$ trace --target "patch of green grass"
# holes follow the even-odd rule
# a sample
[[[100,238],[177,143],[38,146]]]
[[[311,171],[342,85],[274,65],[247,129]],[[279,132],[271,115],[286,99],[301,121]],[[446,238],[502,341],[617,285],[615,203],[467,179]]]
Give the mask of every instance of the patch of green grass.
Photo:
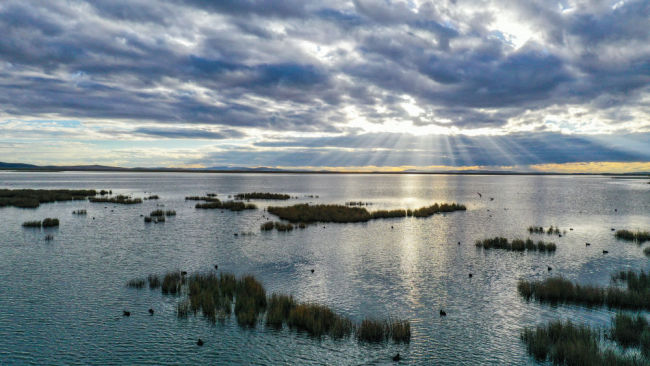
[[[253,192],[251,193],[240,193],[235,195],[234,198],[238,200],[258,199],[269,200],[286,200],[290,199],[290,195],[286,194],[277,193],[259,192]]]
[[[476,247],[486,249],[498,249],[512,251],[524,251],[555,252],[557,248],[556,243],[539,241],[536,243],[530,239],[525,240],[519,239],[515,239],[511,241],[502,237],[488,238],[490,239],[479,240],[475,242]]]
[[[627,230],[618,230],[615,234],[616,238],[621,240],[632,241],[641,244],[647,241],[650,241],[650,232],[644,231],[638,231],[634,232]]]
[[[32,189],[0,189],[0,207],[11,206],[21,208],[37,208],[42,203],[46,203],[63,201],[84,200],[88,197],[97,195],[97,191],[93,190],[69,190],[65,189],[53,190],[44,190],[40,189],[36,190]]]

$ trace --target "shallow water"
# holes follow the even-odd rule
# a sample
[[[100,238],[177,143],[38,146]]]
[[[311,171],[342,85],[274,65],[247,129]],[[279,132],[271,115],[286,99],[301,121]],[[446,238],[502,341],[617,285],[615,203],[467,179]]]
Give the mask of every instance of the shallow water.
[[[391,356],[400,351],[404,364],[468,365],[487,364],[533,364],[518,336],[523,328],[562,317],[607,328],[614,311],[567,306],[554,307],[523,301],[515,291],[518,278],[543,278],[557,274],[585,283],[607,285],[614,270],[650,270],[650,262],[638,245],[615,240],[611,228],[650,229],[650,185],[644,180],[591,176],[339,175],[124,173],[32,173],[0,172],[0,188],[80,188],[107,189],[140,197],[153,193],[162,199],[129,206],[84,202],[43,203],[38,209],[0,208],[0,364],[283,364],[392,364]],[[171,270],[208,271],[217,263],[223,271],[255,275],[270,292],[292,293],[297,300],[323,303],[359,322],[364,317],[410,319],[412,328],[411,344],[359,344],[354,340],[317,339],[286,329],[275,331],[259,325],[253,330],[240,328],[233,318],[213,325],[200,317],[178,320],[175,314],[176,297],[163,296],[157,291],[125,288],[126,280]],[[423,219],[414,218],[382,220],[353,224],[321,224],[287,233],[260,232],[265,206],[303,202],[342,203],[349,201],[371,201],[370,210],[386,208],[415,208],[437,202],[464,202],[469,210]],[[555,255],[476,250],[473,241],[497,235],[526,238],[528,225],[558,225],[567,232],[564,236],[529,235],[534,239],[552,240],[559,245]],[[285,201],[254,201],[260,209],[238,213],[216,210],[197,210],[184,196],[216,192],[220,196],[255,191],[288,193],[302,198]],[[178,213],[163,224],[144,224],[141,215],[156,209],[158,203]],[[58,216],[62,224],[58,229],[38,230],[21,228],[21,222]],[[72,216],[72,210],[86,208],[87,216]],[[206,342],[202,348],[194,345],[199,336]],[[254,235],[234,237],[234,233],[249,231]],[[53,233],[54,241],[44,241],[45,233]],[[129,318],[122,317],[123,308],[132,311]],[[439,309],[446,309],[447,317],[439,317]],[[146,312],[151,307],[157,311],[153,317]]]

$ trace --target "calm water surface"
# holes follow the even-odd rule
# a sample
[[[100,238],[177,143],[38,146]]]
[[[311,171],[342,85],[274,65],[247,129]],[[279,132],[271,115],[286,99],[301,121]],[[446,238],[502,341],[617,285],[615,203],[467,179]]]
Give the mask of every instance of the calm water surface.
[[[119,173],[30,173],[0,172],[0,188],[93,188],[134,195],[158,194],[162,199],[129,206],[83,202],[42,204],[38,209],[0,208],[0,364],[68,365],[195,364],[392,364],[391,356],[399,351],[405,364],[468,365],[489,364],[510,365],[533,364],[518,336],[524,327],[562,318],[607,328],[614,311],[527,303],[515,291],[519,278],[538,279],[557,274],[585,283],[608,286],[612,272],[625,269],[650,270],[650,262],[639,245],[615,241],[611,228],[650,229],[650,187],[646,180],[564,176],[335,175]],[[217,263],[223,271],[254,275],[271,291],[290,293],[299,300],[323,303],[359,322],[365,316],[379,318],[396,317],[412,320],[411,344],[360,345],[354,340],[314,339],[291,330],[241,329],[233,318],[213,325],[199,317],[180,320],[174,315],[177,298],[162,296],[159,291],[127,289],[124,284],[129,279],[172,270],[208,271]],[[259,225],[265,221],[263,208],[269,204],[340,203],[351,200],[372,202],[371,210],[386,208],[414,208],[438,202],[466,203],[468,210],[424,219],[408,218],[353,224],[321,224],[287,233],[260,233]],[[533,239],[553,240],[559,245],[555,255],[476,250],[473,241],[495,235],[526,238],[528,225],[557,225],[568,231],[562,238],[533,235]],[[215,192],[221,196],[252,191],[284,192],[301,198],[283,202],[255,201],[260,210],[237,213],[194,209],[194,202],[183,197]],[[155,210],[158,203],[178,213],[163,224],[144,224],[140,215]],[[62,226],[46,232],[21,228],[21,222],[58,216]],[[73,209],[87,209],[88,216],[72,216]],[[255,235],[234,237],[234,233],[250,231]],[[54,234],[54,241],[43,241],[46,233]],[[122,317],[123,308],[132,311],[129,318]],[[206,345],[199,348],[194,342],[200,337]],[[439,309],[446,309],[447,317],[439,318]],[[152,318],[146,311],[151,307],[157,311]]]

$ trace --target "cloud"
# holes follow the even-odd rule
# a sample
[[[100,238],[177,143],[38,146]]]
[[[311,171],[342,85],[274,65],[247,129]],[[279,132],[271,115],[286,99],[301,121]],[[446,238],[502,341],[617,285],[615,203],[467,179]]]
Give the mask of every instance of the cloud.
[[[261,1],[135,0],[75,0],[31,1],[7,0],[0,5],[0,121],[17,119],[78,120],[100,126],[106,131],[133,131],[148,138],[205,139],[227,140],[250,137],[254,144],[241,147],[239,162],[258,153],[255,149],[273,143],[267,136],[337,135],[359,143],[372,143],[356,137],[380,133],[427,131],[432,135],[444,133],[450,136],[430,139],[460,146],[451,163],[473,164],[490,143],[518,152],[552,162],[575,160],[574,156],[612,161],[648,157],[643,151],[613,150],[585,135],[644,136],[650,131],[650,34],[647,30],[650,6],[647,1],[575,1],[558,4],[540,0],[522,2],[511,0],[411,2],[407,1],[364,0],[323,2],[298,0]],[[390,143],[410,140],[409,136],[380,138],[384,152],[364,152],[355,160],[397,162],[408,158],[407,150],[397,151]],[[569,157],[521,136],[531,132],[545,132],[559,144],[581,146],[586,152],[563,150]],[[344,159],[314,146],[300,152],[300,161]],[[446,159],[444,150],[422,154],[424,160]],[[513,156],[495,154],[508,165]],[[80,129],[78,135],[95,133]],[[276,154],[285,164],[289,158]],[[20,128],[23,136],[32,130]],[[51,130],[52,137],[63,132]]]

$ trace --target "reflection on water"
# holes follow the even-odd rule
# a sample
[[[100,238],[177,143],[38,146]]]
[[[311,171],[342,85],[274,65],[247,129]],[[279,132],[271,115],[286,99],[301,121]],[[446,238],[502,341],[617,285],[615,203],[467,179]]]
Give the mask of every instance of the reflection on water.
[[[516,279],[549,277],[546,267],[551,264],[554,273],[580,282],[607,285],[612,271],[623,269],[650,269],[640,246],[615,241],[609,228],[647,229],[650,224],[650,187],[642,180],[617,180],[606,177],[391,175],[179,174],[86,173],[0,173],[0,188],[102,188],[143,197],[145,191],[158,194],[162,199],[129,206],[68,202],[42,205],[34,211],[0,207],[0,363],[5,364],[241,364],[390,364],[393,353],[400,352],[407,364],[532,364],[518,338],[522,327],[565,317],[603,327],[608,326],[612,311],[571,306],[554,307],[524,302],[516,293]],[[193,271],[208,270],[214,266],[238,274],[253,273],[269,291],[292,293],[298,300],[320,302],[353,319],[394,316],[412,321],[412,342],[408,345],[359,345],[353,340],[316,340],[295,332],[258,327],[255,331],[240,329],[234,320],[212,326],[201,318],[175,319],[175,298],[163,297],[158,292],[125,288],[127,279],[174,269]],[[262,210],[238,213],[196,209],[184,196],[218,192],[220,196],[251,191],[280,192],[302,197],[278,204],[366,201],[374,203],[368,209],[414,208],[438,202],[464,202],[469,210],[421,219],[376,220],[367,223],[315,225],[288,233],[258,231],[266,213]],[[528,225],[557,226],[568,231],[562,238],[543,236],[559,245],[555,255],[476,250],[473,241],[495,235],[526,238]],[[55,240],[45,243],[43,231],[22,229],[22,221],[58,216],[62,226],[51,231]],[[178,213],[163,224],[145,225],[140,216],[155,210],[158,203]],[[88,209],[87,217],[71,215],[74,209]],[[254,231],[254,236],[233,236],[240,231]],[[207,344],[198,349],[194,341],[200,336]],[[123,308],[132,311],[129,319],[121,316]],[[272,201],[255,201],[261,209]],[[157,311],[152,318],[146,311],[151,306]],[[448,317],[440,318],[439,309],[445,309]]]

